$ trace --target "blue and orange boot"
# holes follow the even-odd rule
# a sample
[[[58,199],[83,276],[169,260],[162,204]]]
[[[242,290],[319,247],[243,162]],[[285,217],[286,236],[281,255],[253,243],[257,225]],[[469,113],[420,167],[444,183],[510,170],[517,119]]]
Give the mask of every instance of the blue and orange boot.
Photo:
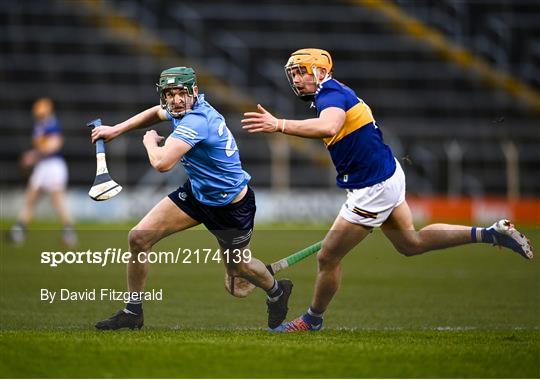
[[[307,313],[287,323],[285,323],[271,331],[288,333],[306,331],[310,331],[314,332],[322,330],[323,321],[322,317],[318,318],[311,316]]]
[[[532,260],[534,256],[533,250],[530,242],[524,234],[517,230],[509,220],[503,219],[498,221],[491,226],[481,230],[481,242],[490,243],[496,246],[508,248],[512,250],[528,260]]]

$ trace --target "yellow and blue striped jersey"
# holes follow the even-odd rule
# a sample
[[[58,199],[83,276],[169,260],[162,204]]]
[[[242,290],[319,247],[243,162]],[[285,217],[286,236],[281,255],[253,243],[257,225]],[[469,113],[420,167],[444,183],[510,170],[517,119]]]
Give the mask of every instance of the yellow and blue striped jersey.
[[[346,118],[342,127],[335,136],[323,139],[338,173],[336,179],[337,185],[342,188],[355,189],[371,186],[387,179],[392,176],[396,168],[395,161],[391,149],[384,143],[382,133],[376,124],[369,106],[356,96],[355,92],[351,88],[331,78],[321,83],[316,93],[314,102],[318,116],[325,108],[334,107],[343,109],[346,113]]]
[[[33,135],[33,142],[34,146],[45,145],[47,144],[47,139],[54,135],[62,136],[62,130],[59,121],[54,115],[42,120],[38,121],[34,124]],[[51,152],[45,157],[41,157],[42,159],[50,157],[63,157],[61,146],[57,151]]]

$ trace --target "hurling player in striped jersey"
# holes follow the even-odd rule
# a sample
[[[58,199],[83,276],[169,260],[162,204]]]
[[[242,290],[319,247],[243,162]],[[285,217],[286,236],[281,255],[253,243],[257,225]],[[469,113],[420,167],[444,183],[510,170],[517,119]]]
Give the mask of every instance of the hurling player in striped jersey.
[[[509,248],[528,260],[533,259],[533,252],[528,239],[507,220],[501,220],[486,228],[444,224],[433,224],[416,231],[410,210],[405,197],[405,176],[399,162],[395,159],[391,150],[384,142],[382,133],[374,118],[368,105],[356,95],[353,90],[333,78],[333,63],[330,54],[326,50],[307,48],[293,52],[285,66],[285,73],[296,96],[314,104],[318,117],[302,120],[278,119],[258,104],[258,112],[248,112],[244,114],[243,127],[251,133],[265,132],[270,133],[278,132],[299,137],[322,139],[329,152],[337,172],[337,186],[346,190],[347,197],[326,237],[318,254],[318,270],[313,297],[310,306],[304,315],[275,329],[287,332],[321,330],[324,314],[339,287],[341,280],[341,261],[347,253],[364,239],[375,227],[380,227],[400,254],[408,256],[418,255],[430,251],[471,243],[482,242]]]
[[[160,98],[160,104],[146,110],[115,126],[102,126],[92,130],[92,142],[103,138],[106,142],[133,129],[149,127],[162,121],[170,121],[172,130],[167,138],[161,136],[154,130],[147,131],[143,140],[151,165],[160,172],[170,171],[179,161],[183,165],[189,178],[187,182],[164,198],[146,214],[143,218],[129,233],[130,252],[135,256],[141,252],[149,252],[154,244],[171,234],[188,229],[202,223],[215,235],[221,248],[228,275],[232,277],[242,277],[267,292],[268,326],[274,328],[280,325],[286,317],[288,299],[293,287],[291,280],[276,281],[261,261],[253,257],[249,260],[239,260],[233,257],[233,251],[242,252],[249,247],[253,229],[256,206],[254,191],[248,186],[251,176],[243,170],[238,149],[234,137],[226,125],[225,118],[208,103],[198,89],[194,69],[186,67],[175,67],[162,71],[157,85]],[[128,289],[131,296],[127,304],[113,316],[96,324],[96,328],[106,330],[124,328],[141,328],[143,324],[143,310],[140,295],[143,291],[148,272],[148,263],[135,260],[127,265]]]

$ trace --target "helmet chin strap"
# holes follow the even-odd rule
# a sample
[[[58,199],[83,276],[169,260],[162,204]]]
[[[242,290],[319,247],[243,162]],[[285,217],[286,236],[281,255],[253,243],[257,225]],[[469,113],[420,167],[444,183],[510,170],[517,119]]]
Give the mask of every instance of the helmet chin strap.
[[[180,118],[186,114],[186,111],[180,112],[173,112],[169,109],[168,108],[169,115],[170,113],[172,117],[176,119],[176,118]]]
[[[325,74],[324,78],[320,81],[319,82],[318,75],[318,68],[314,66],[313,65],[312,69],[314,76],[316,86],[319,87],[321,83],[330,78],[330,76],[328,72]]]

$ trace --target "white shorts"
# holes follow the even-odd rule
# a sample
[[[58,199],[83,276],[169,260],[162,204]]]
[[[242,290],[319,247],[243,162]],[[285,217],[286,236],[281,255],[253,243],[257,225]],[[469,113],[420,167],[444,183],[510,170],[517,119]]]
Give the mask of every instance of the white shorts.
[[[67,166],[63,158],[59,157],[50,157],[42,160],[35,166],[29,180],[29,183],[32,187],[47,191],[56,191],[65,189],[68,178],[68,173]]]
[[[339,215],[349,222],[370,227],[380,227],[387,219],[395,207],[401,204],[405,199],[406,186],[405,175],[398,161],[396,159],[396,169],[393,175],[386,180],[372,186],[359,189],[347,189],[347,201],[342,205]]]

